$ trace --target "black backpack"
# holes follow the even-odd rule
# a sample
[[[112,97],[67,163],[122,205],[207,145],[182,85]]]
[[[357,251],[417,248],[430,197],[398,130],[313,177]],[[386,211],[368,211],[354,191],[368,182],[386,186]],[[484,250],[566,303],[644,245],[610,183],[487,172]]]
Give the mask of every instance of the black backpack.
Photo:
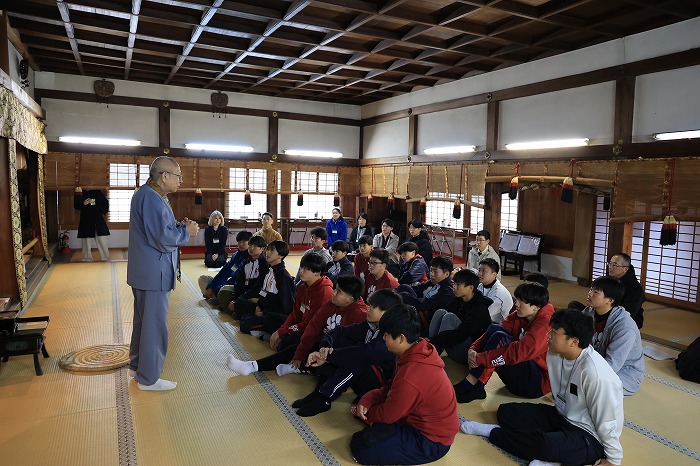
[[[698,383],[700,383],[700,337],[699,337],[691,343],[685,351],[681,352],[676,360],[676,367],[678,370],[680,375],[683,379]]]

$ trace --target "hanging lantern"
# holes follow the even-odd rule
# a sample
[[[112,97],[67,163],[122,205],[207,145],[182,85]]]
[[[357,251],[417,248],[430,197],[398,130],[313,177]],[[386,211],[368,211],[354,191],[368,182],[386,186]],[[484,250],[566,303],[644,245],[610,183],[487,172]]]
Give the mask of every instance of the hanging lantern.
[[[244,193],[244,205],[250,205],[252,204],[251,195],[250,191],[247,188]]]
[[[426,213],[427,207],[427,199],[426,197],[422,197],[419,204],[419,212],[421,215],[425,215]]]
[[[333,206],[335,207],[339,207],[340,205],[340,197],[338,192],[335,192],[334,195],[333,202]]]
[[[453,208],[453,218],[458,219],[462,218],[461,217],[461,199],[460,201],[459,199],[455,201]]]
[[[605,194],[603,198],[603,210],[605,211],[609,211],[611,206],[611,197],[609,194]]]
[[[387,200],[387,205],[389,214],[391,214],[393,212],[394,208],[394,198],[393,194],[394,193],[390,194],[388,199]]]
[[[201,205],[202,203],[202,192],[200,188],[197,188],[195,191],[195,204],[197,205]]]
[[[518,189],[518,181],[519,177],[518,176],[514,176],[511,180],[510,184],[509,193],[509,198],[514,201],[517,197]]]
[[[567,176],[564,180],[562,186],[561,201],[569,203],[573,203],[573,191],[574,193],[573,187],[574,183],[572,178]]]
[[[303,206],[304,201],[303,200],[303,193],[300,191],[298,191],[297,198],[297,205],[299,206]]]
[[[664,219],[660,235],[660,245],[664,246],[671,245],[675,245],[677,236],[677,227],[675,217],[669,213]]]
[[[372,194],[369,194],[368,198],[367,199],[367,208],[370,209],[372,208],[373,203],[373,199]]]

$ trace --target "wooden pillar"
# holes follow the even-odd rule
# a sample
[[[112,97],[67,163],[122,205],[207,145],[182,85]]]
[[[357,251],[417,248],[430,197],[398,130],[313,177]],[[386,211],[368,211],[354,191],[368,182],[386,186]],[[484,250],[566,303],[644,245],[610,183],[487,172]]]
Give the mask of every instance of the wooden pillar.
[[[503,188],[501,183],[487,183],[485,191],[484,229],[490,232],[491,236],[490,244],[497,252],[499,248],[501,215],[501,199]],[[476,231],[473,232],[475,235]]]
[[[499,122],[500,106],[498,101],[492,101],[487,103],[487,123],[486,134],[487,138],[486,143],[486,150],[489,151],[497,150],[499,141]]]
[[[417,128],[418,124],[417,115],[410,115],[409,120],[408,149],[408,155],[415,155],[417,151]]]
[[[630,77],[623,77],[616,80],[614,119],[614,136],[613,140],[615,145],[628,144],[632,142],[632,133],[634,112],[635,76]]]
[[[9,43],[8,32],[9,25],[8,24],[8,19],[5,13],[3,11],[0,15],[0,44],[3,44],[0,48],[0,69],[8,75],[10,74],[9,59],[9,52],[8,47]]]
[[[171,144],[170,129],[171,125],[170,118],[171,116],[169,104],[168,102],[163,102],[159,109],[159,147],[162,149],[169,149]]]

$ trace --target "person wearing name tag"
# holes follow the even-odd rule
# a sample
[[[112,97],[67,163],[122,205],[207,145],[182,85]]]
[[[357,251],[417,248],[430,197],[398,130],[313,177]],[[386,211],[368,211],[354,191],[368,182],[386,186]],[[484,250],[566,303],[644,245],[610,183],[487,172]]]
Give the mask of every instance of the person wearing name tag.
[[[557,465],[561,463],[575,465],[592,464],[596,466],[618,465],[622,462],[623,452],[620,440],[624,419],[622,382],[605,360],[591,345],[594,333],[593,320],[576,309],[566,309],[554,312],[549,323],[547,363],[555,405],[527,403],[506,403],[499,406],[497,413],[498,424],[484,424],[468,420],[461,423],[461,430],[467,434],[487,436],[491,443],[518,457],[531,461],[530,466]]]
[[[347,223],[343,218],[340,209],[336,207],[332,209],[332,218],[328,220],[325,227],[327,234],[327,241],[329,249],[331,248],[334,242],[340,240],[347,241],[348,235],[348,227]]]
[[[207,227],[205,229],[204,236],[206,248],[204,262],[206,267],[213,268],[218,268],[225,265],[228,257],[226,250],[226,244],[228,237],[228,229],[223,225],[224,221],[223,216],[218,210],[214,210],[210,215]]]

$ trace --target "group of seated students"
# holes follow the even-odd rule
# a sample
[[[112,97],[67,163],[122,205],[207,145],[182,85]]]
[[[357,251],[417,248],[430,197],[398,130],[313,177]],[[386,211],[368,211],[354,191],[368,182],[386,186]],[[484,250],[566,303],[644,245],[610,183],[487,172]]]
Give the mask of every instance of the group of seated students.
[[[302,256],[296,282],[284,267],[289,248],[283,240],[266,241],[260,233],[240,232],[237,236],[238,250],[215,277],[199,277],[204,297],[240,322],[240,331],[267,341],[274,354],[248,362],[229,354],[226,366],[243,377],[258,371],[276,371],[277,375],[310,374],[316,377],[315,390],[291,404],[299,416],[313,416],[330,410],[333,402],[350,387],[356,395],[351,407],[352,414],[368,425],[351,437],[350,446],[354,459],[363,464],[419,464],[434,461],[446,455],[460,427],[457,404],[486,398],[485,385],[495,371],[509,391],[519,397],[534,399],[552,393],[555,404],[507,403],[498,407],[498,426],[468,421],[461,423],[463,433],[488,436],[492,443],[535,464],[621,464],[622,452],[619,440],[623,423],[622,399],[639,391],[644,372],[639,330],[627,311],[619,305],[625,288],[616,277],[606,276],[593,282],[585,311],[570,309],[556,311],[550,301],[546,276],[532,272],[514,290],[515,301],[498,279],[499,263],[489,256],[481,259],[476,273],[468,268],[456,271],[450,258],[433,256],[428,266],[412,241],[397,246],[392,224],[384,220],[381,234],[357,238],[359,253],[352,264],[346,257],[352,246],[342,239],[335,239],[329,252],[323,245],[329,234],[322,227],[311,230],[312,247]],[[443,349],[449,358],[465,366],[466,377],[452,385],[444,369]],[[393,251],[399,258],[397,279],[389,270]]]

